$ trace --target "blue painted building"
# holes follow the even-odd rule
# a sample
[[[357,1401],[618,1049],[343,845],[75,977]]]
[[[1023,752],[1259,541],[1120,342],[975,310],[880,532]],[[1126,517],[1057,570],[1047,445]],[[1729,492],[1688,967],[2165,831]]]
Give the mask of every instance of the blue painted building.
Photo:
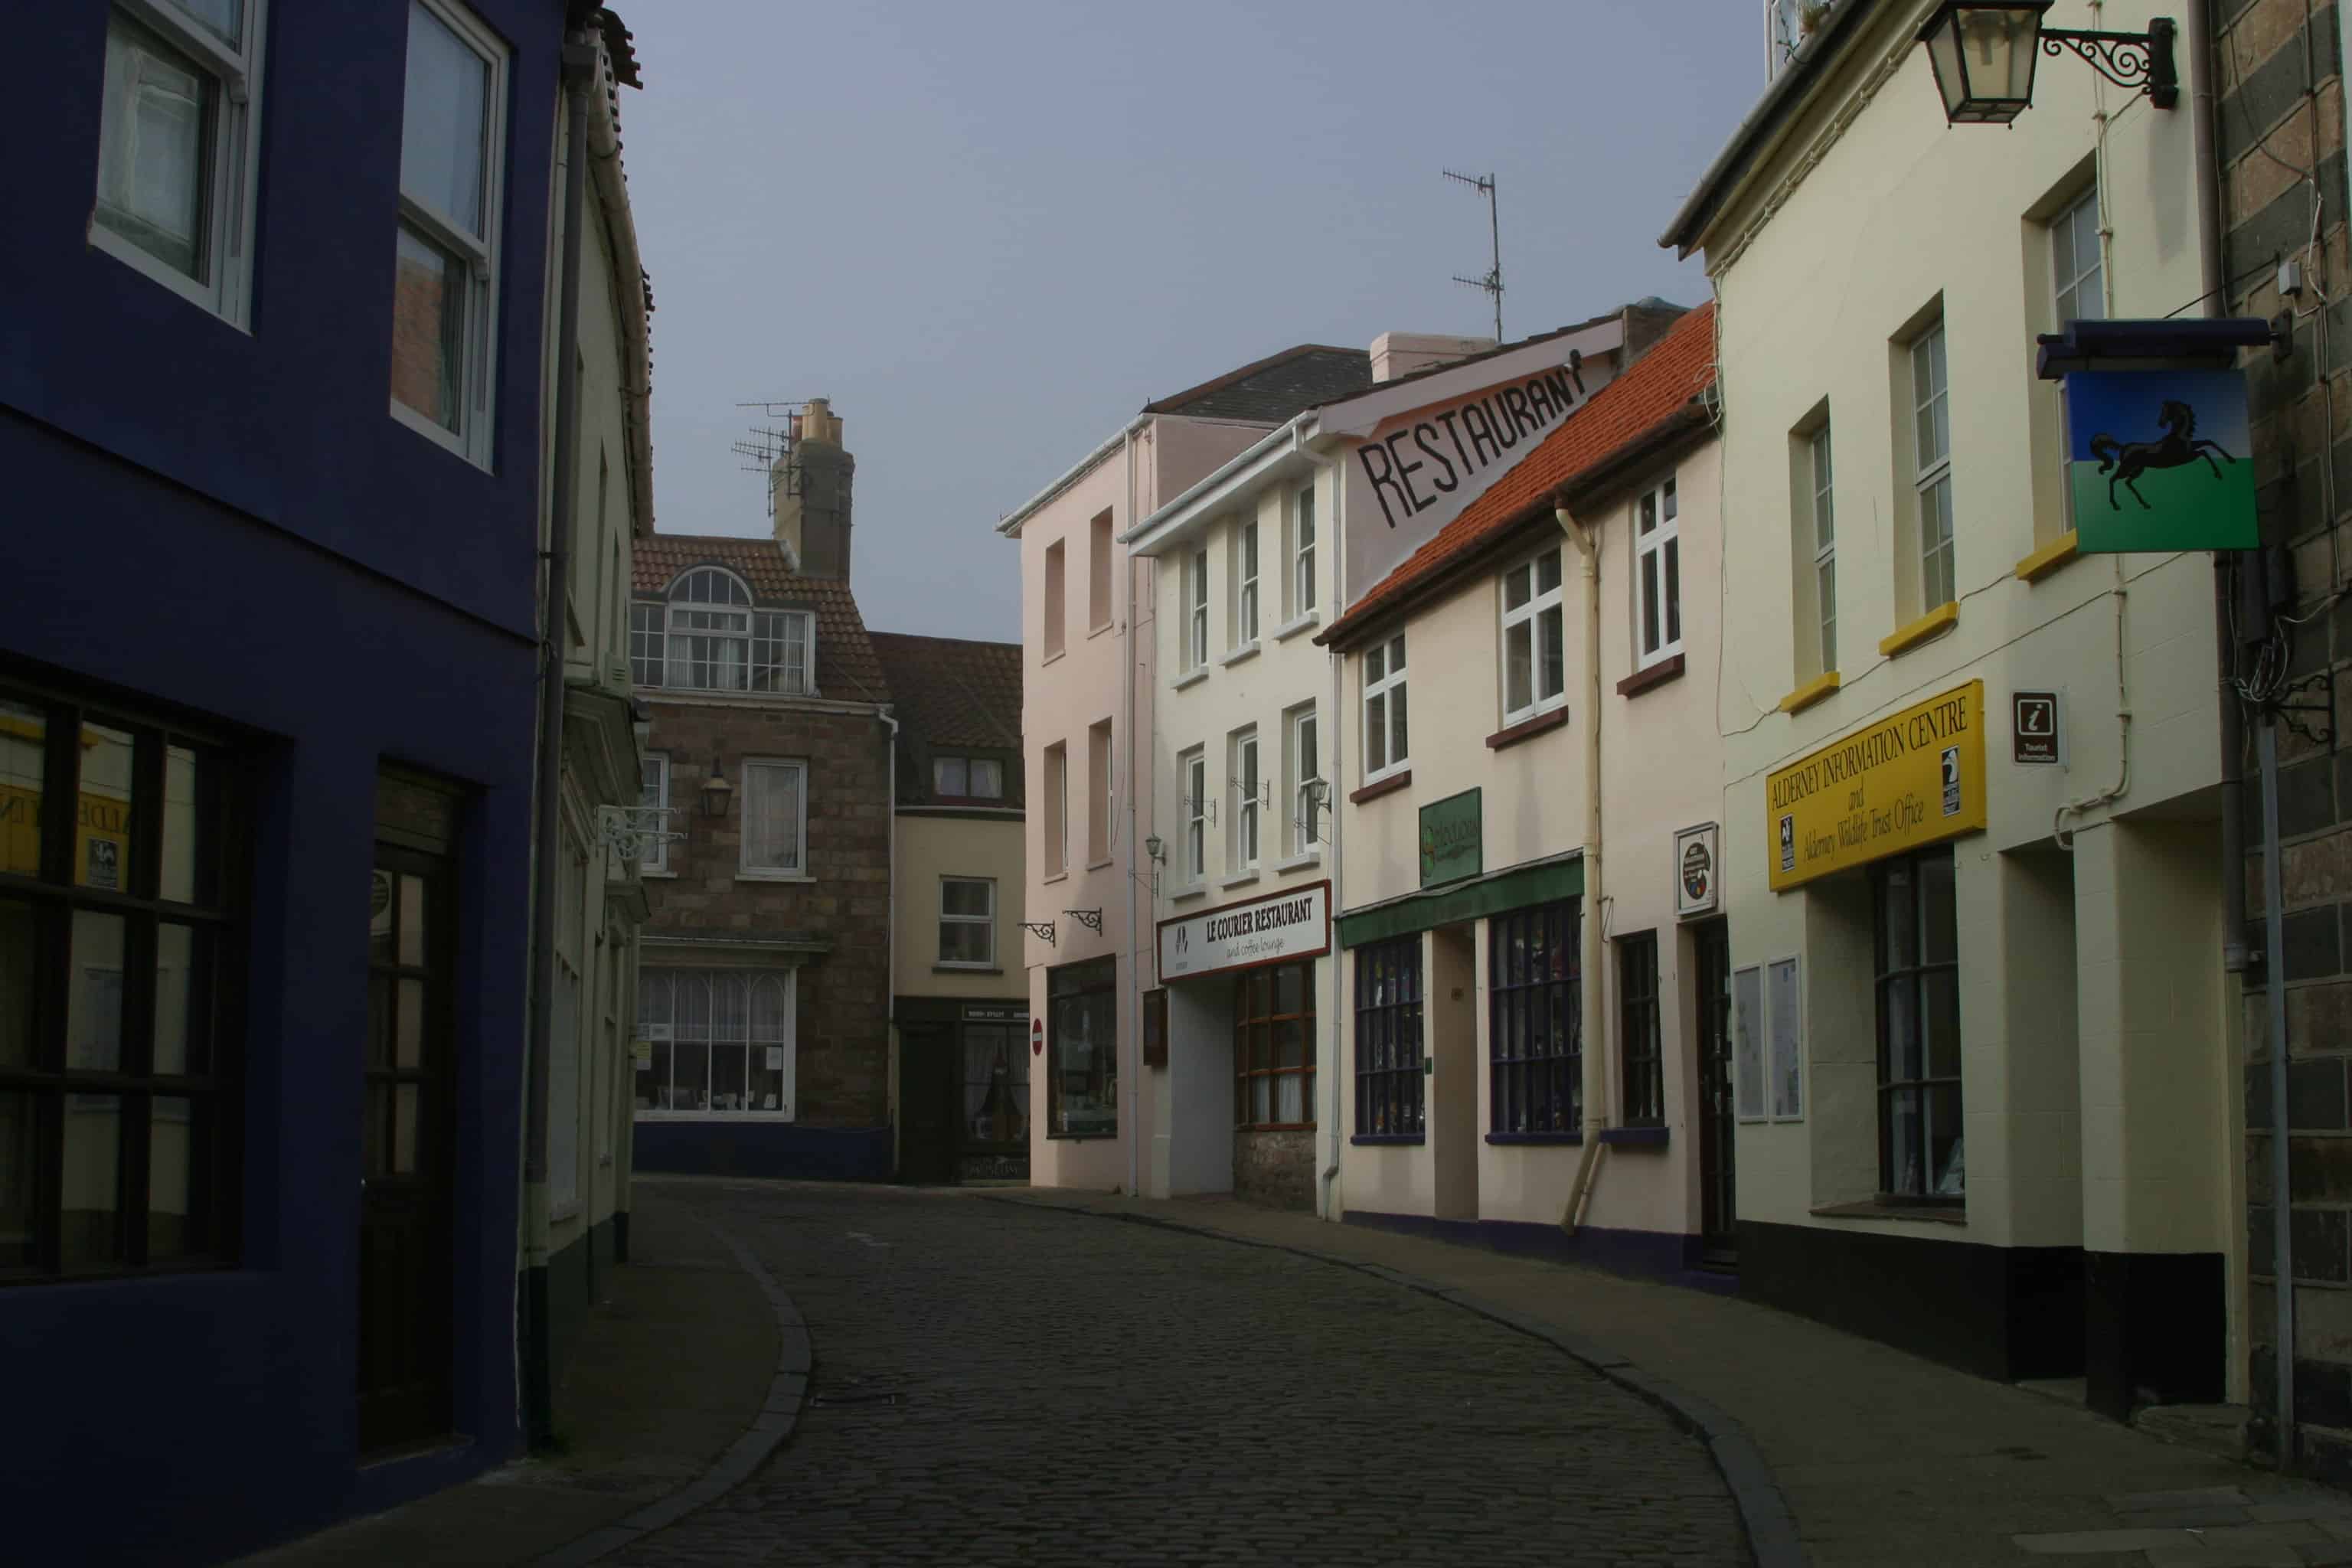
[[[207,1562],[448,1483],[515,1451],[515,1275],[534,715],[535,540],[551,168],[565,7],[556,0],[93,0],[25,7],[12,24],[12,90],[0,97],[0,143],[18,148],[0,204],[0,1345],[7,1346],[0,1491],[16,1562]]]

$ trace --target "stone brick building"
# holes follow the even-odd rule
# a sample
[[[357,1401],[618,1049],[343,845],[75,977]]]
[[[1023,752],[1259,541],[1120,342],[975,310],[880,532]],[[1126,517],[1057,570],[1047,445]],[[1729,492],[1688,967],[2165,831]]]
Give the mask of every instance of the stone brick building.
[[[2342,602],[2346,479],[2352,478],[2352,387],[2346,384],[2352,342],[2342,297],[2348,281],[2344,76],[2337,6],[2302,0],[2214,0],[2210,8],[2212,138],[2219,176],[2220,276],[2228,279],[2218,314],[2271,318],[2290,329],[2284,356],[2257,350],[2246,358],[2264,554],[2241,556],[2224,586],[2236,601],[2239,676],[2254,679],[2266,649],[2303,688],[2288,700],[2318,710],[2277,731],[2285,1016],[2287,1027],[2297,1453],[2302,1466],[2340,1481],[2352,1478],[2352,1121],[2347,1121],[2346,1065],[2352,1049],[2352,965],[2343,931],[2352,883],[2346,824],[2352,816],[2352,754],[2347,754],[2337,674],[2352,658],[2352,617]],[[2275,1203],[2267,1013],[2262,802],[2252,722],[2236,758],[2246,857],[2245,1172],[2248,1214],[2251,1447],[2275,1455],[2277,1303],[2273,1257]],[[2292,584],[2292,602],[2266,619],[2261,599]],[[2300,270],[2299,292],[2282,293],[2282,262]]]
[[[635,1060],[638,1169],[882,1179],[891,1174],[890,992],[892,739],[888,689],[850,586],[849,457],[840,447],[840,423],[819,400],[799,416],[772,479],[772,538],[659,535],[639,541],[633,579],[631,653],[635,686],[649,712],[644,802],[667,810],[670,837],[646,857],[652,921],[645,931]]]

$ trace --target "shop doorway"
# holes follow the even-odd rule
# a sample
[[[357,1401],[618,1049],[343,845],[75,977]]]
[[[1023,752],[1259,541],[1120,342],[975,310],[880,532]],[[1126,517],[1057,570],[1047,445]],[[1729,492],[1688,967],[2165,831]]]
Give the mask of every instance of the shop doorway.
[[[1708,1267],[1731,1268],[1737,1263],[1736,1124],[1732,1076],[1730,957],[1727,921],[1717,918],[1694,928],[1696,996],[1702,1258]]]
[[[359,1251],[357,1393],[360,1447],[369,1452],[415,1444],[448,1431],[451,1424],[453,1331],[451,1211],[455,1156],[450,1136],[453,936],[450,863],[442,858],[382,843],[376,851],[372,887],[368,1026],[362,1047],[364,1084]]]
[[[955,1107],[959,1093],[951,1029],[902,1025],[900,1035],[899,1084],[900,1099],[898,1167],[900,1181],[916,1184],[951,1184],[957,1180]]]
[[[983,1170],[1001,1177],[1025,1176],[1028,1149],[1030,1095],[1027,1050],[1024,1029],[1016,1023],[964,1022],[961,1026],[958,1091],[961,1161],[959,1176]]]
[[[1475,1219],[1478,1216],[1479,1081],[1475,926],[1464,922],[1432,931],[1426,1011],[1432,1071],[1427,1115],[1433,1171],[1433,1214],[1439,1219]]]

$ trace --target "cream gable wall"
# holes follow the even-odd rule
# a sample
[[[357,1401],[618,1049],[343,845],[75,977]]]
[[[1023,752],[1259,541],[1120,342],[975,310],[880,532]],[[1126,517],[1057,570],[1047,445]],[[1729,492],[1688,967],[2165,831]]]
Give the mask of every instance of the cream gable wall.
[[[1027,991],[1023,962],[1025,876],[1024,821],[1017,816],[983,819],[901,811],[896,816],[896,887],[894,894],[894,993],[907,996],[1026,998]],[[993,879],[996,887],[995,961],[992,969],[940,968],[940,880],[948,876]]]

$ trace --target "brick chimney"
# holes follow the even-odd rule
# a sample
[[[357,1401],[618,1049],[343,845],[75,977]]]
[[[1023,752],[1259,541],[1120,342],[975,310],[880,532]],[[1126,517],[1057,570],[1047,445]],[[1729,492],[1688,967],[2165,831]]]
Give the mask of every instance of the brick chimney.
[[[843,423],[831,410],[828,398],[811,399],[793,422],[793,437],[788,457],[780,460],[772,481],[773,533],[778,542],[790,553],[802,575],[848,580],[851,568],[851,501],[854,459],[842,445]]]
[[[1375,339],[1370,348],[1372,381],[1378,384],[1433,366],[1490,351],[1498,345],[1491,337],[1466,337],[1389,331]]]

